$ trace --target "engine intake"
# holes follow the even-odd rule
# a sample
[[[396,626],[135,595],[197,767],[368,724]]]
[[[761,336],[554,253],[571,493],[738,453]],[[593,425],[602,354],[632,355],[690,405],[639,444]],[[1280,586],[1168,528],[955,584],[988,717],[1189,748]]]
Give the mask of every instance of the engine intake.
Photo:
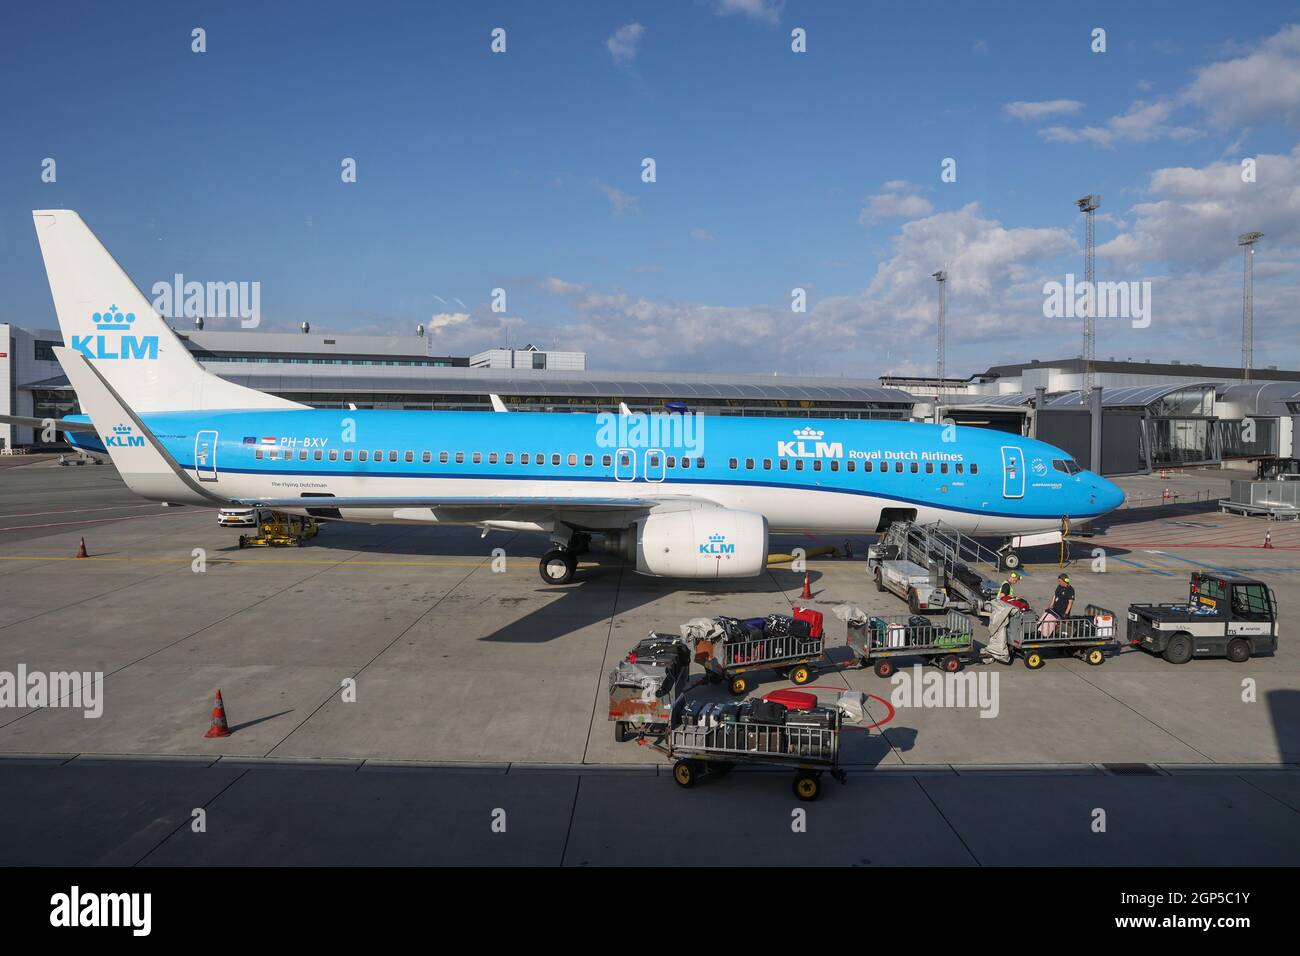
[[[768,523],[761,514],[731,510],[709,509],[652,514],[638,520],[628,530],[605,536],[605,550],[622,555],[642,574],[661,577],[724,578],[757,576],[766,568],[768,553]]]

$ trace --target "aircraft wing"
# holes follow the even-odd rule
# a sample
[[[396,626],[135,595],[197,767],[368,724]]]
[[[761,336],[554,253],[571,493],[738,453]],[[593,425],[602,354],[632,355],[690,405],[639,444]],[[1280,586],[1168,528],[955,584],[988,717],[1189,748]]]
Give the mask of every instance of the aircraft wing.
[[[300,497],[234,499],[234,504],[247,507],[285,508],[321,507],[355,509],[379,509],[416,508],[452,509],[461,508],[478,510],[494,508],[504,510],[535,509],[558,511],[564,509],[585,511],[647,509],[659,504],[658,500],[636,498],[527,496],[514,498],[449,496],[415,497],[382,497],[308,496]]]

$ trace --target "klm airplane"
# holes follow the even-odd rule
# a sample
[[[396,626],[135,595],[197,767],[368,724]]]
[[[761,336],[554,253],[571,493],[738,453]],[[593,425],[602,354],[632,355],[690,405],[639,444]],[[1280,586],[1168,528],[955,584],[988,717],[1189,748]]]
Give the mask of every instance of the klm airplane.
[[[55,350],[89,420],[63,422],[75,445],[107,453],[130,489],[148,499],[219,507],[258,506],[341,521],[449,524],[549,534],[552,546],[539,562],[543,581],[567,584],[594,534],[643,574],[665,577],[714,578],[756,576],[765,569],[771,532],[874,533],[894,521],[941,522],[967,534],[1057,541],[1064,519],[1084,523],[1120,506],[1122,490],[1076,464],[1067,453],[1043,442],[984,429],[902,422],[721,417],[674,414],[481,413],[314,409],[223,380],[200,366],[75,212],[58,210],[32,213],[65,345]]]

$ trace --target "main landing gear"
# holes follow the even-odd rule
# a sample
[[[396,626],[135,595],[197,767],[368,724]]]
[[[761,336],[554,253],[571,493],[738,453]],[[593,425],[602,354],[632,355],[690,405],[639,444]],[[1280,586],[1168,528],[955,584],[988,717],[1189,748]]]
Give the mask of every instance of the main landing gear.
[[[573,580],[576,571],[577,561],[576,556],[569,550],[556,548],[546,552],[540,560],[539,571],[544,582],[551,585],[561,585],[566,584]]]

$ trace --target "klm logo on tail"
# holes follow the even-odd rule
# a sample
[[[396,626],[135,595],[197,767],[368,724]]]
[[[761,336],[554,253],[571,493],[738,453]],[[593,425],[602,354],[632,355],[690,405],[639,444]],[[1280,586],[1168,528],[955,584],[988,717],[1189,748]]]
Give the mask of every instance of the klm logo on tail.
[[[71,347],[90,360],[144,359],[157,360],[159,340],[157,335],[139,336],[127,334],[136,320],[135,313],[122,313],[113,304],[108,311],[92,313],[92,321],[101,334],[95,335],[72,335]]]
[[[112,432],[105,440],[106,446],[123,448],[130,447],[143,447],[145,443],[144,436],[133,434],[133,428],[128,425],[118,425],[113,427]]]

